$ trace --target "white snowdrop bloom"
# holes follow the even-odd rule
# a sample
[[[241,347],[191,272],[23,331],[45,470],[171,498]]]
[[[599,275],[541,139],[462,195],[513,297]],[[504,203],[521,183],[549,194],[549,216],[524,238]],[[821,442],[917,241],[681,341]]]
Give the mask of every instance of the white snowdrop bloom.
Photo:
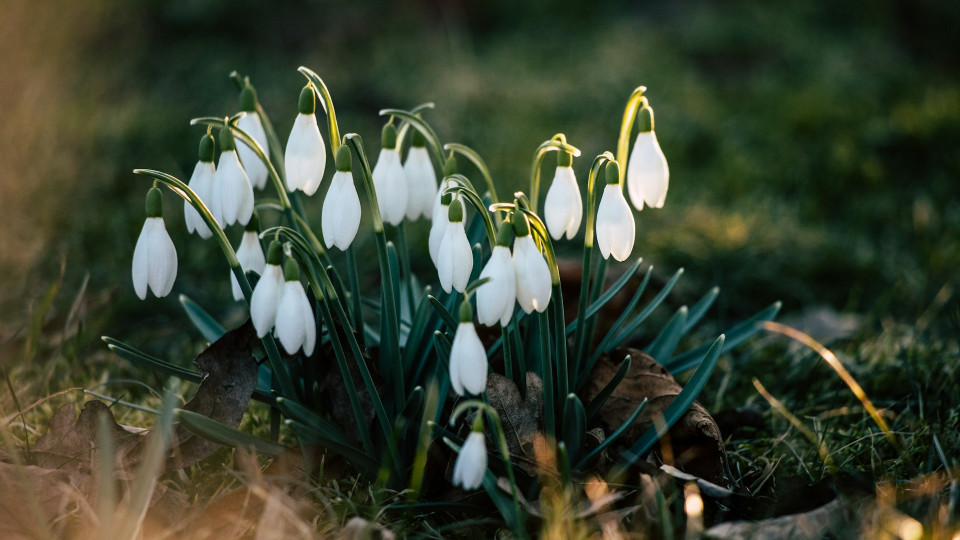
[[[269,146],[265,130],[256,109],[256,96],[252,88],[245,86],[240,92],[241,110],[247,114],[237,122],[237,127],[241,129],[248,134],[259,144],[265,155],[269,157]],[[262,189],[267,185],[268,171],[266,166],[251,147],[241,140],[237,148],[238,155],[252,185],[255,189]]]
[[[387,223],[396,226],[400,224],[404,218],[408,202],[408,185],[405,172],[396,149],[397,130],[391,123],[383,127],[382,142],[382,148],[372,174],[377,199],[382,220]]]
[[[658,143],[653,127],[653,110],[649,107],[645,107],[638,114],[640,129],[629,157],[626,173],[626,182],[632,203],[639,210],[643,209],[644,203],[653,208],[661,208],[665,201],[669,183],[669,168],[665,157]]]
[[[253,218],[248,224],[247,229],[245,230],[239,246],[236,251],[237,258],[244,273],[252,271],[258,274],[263,274],[266,262],[264,253],[260,243],[257,230],[257,219]],[[243,300],[243,293],[238,281],[234,273],[230,270],[230,275],[233,295],[234,299],[238,301]]]
[[[299,279],[299,267],[296,261],[292,259],[288,259],[285,265],[284,274],[285,280],[277,309],[275,328],[275,334],[287,353],[293,355],[302,347],[304,354],[308,356],[312,354],[316,343],[316,324],[313,312],[305,291]]]
[[[458,185],[457,181],[450,178],[444,178],[434,200],[432,214],[432,221],[428,241],[429,252],[434,265],[437,267],[440,244],[445,233],[447,224],[449,223],[448,214],[449,205],[442,205],[443,191],[449,187]]]
[[[211,196],[211,212],[222,227],[238,223],[245,225],[249,221],[254,209],[254,198],[253,189],[236,153],[235,140],[229,128],[221,130],[221,153],[214,180]]]
[[[146,199],[147,216],[134,250],[132,265],[132,276],[135,292],[142,301],[146,299],[148,286],[156,297],[166,296],[171,290],[177,274],[177,256],[175,247],[166,229],[162,216],[162,194],[158,188],[154,187],[148,191]]]
[[[323,205],[321,219],[322,234],[328,248],[335,246],[342,250],[347,250],[354,239],[359,227],[361,216],[361,207],[357,191],[353,179],[352,173],[348,171],[338,171],[334,175]]]
[[[631,209],[624,197],[619,185],[615,183],[605,185],[598,208],[596,218],[596,237],[598,246],[602,255],[605,259],[612,255],[618,261],[624,261],[632,252],[635,239],[635,224]]]
[[[455,332],[450,355],[450,374],[451,384],[454,390],[458,395],[462,396],[468,393],[476,395],[482,393],[486,387],[488,364],[485,348],[479,338],[474,325],[470,320],[459,324]]]
[[[319,130],[315,113],[316,105],[316,97],[312,86],[308,85],[301,91],[298,105],[299,113],[295,121],[289,137],[285,151],[285,173],[287,190],[291,193],[299,189],[309,196],[314,194],[320,186],[326,163],[326,147]]]
[[[250,309],[251,319],[259,337],[265,337],[273,328],[276,321],[277,312],[284,283],[283,271],[280,265],[282,254],[282,247],[279,241],[273,241],[269,247],[267,260],[262,274],[254,289],[250,302]]]
[[[551,279],[550,270],[544,257],[537,248],[530,233],[515,239],[513,251],[513,265],[516,277],[516,292],[517,300],[524,312],[528,314],[535,310],[542,313],[547,309],[551,296]]]
[[[206,134],[201,138],[199,150],[199,158],[189,181],[188,185],[205,205],[209,207],[216,170],[214,163],[214,140],[211,135]],[[197,210],[188,201],[184,201],[184,218],[188,232],[196,232],[201,238],[206,239],[212,237],[212,232]]]
[[[498,238],[498,244],[493,249],[490,257],[480,274],[480,279],[487,278],[491,279],[476,290],[477,312],[477,321],[487,326],[495,326],[498,322],[502,326],[506,326],[510,321],[517,298],[517,280],[515,276],[514,267],[509,248],[509,235],[502,246]],[[503,231],[512,226],[508,223],[501,227]]]
[[[481,485],[487,468],[487,455],[485,437],[482,432],[472,431],[469,435],[461,448],[454,465],[453,480],[454,485],[458,485],[468,490],[475,489]]]
[[[566,234],[567,239],[572,239],[577,233],[582,220],[583,208],[582,200],[575,175],[571,166],[557,166],[553,181],[546,195],[544,206],[544,219],[551,237],[557,241]],[[562,152],[566,157],[569,161],[569,154]]]
[[[428,152],[425,146],[425,138],[419,130],[414,130],[411,147],[408,153],[403,168],[408,185],[408,199],[405,213],[408,220],[414,220],[422,216],[429,220],[433,217],[434,203],[437,192],[437,185],[436,174]]]
[[[452,289],[462,292],[466,289],[473,266],[473,256],[470,244],[464,228],[463,211],[462,203],[456,199],[452,199],[450,207],[450,221],[447,226],[438,251],[438,275],[442,288],[449,293]]]

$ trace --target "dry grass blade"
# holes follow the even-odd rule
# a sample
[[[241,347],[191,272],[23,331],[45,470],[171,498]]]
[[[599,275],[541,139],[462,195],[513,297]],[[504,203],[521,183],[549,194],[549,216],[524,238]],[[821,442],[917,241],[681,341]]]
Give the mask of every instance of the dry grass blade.
[[[770,404],[773,409],[784,417],[804,435],[809,440],[816,446],[821,457],[825,464],[829,469],[834,470],[835,468],[829,453],[822,441],[794,415],[788,410],[784,404],[770,394],[757,378],[753,378],[753,384],[762,397]]]
[[[834,370],[851,390],[856,398],[861,402],[871,417],[884,434],[890,443],[897,451],[901,451],[899,443],[884,419],[868,397],[863,389],[842,364],[833,352],[807,334],[796,329],[773,321],[765,321],[763,326],[766,330],[784,335],[799,342],[818,353],[823,360]]]

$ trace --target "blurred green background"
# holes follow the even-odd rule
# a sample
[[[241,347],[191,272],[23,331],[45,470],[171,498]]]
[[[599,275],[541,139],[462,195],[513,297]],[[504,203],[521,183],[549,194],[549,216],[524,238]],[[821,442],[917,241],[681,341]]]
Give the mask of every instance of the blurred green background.
[[[557,131],[585,153],[574,165],[583,186],[591,157],[615,146],[623,105],[635,85],[644,84],[656,112],[658,137],[672,169],[666,207],[639,213],[636,251],[665,274],[683,265],[688,271],[676,302],[693,300],[713,283],[721,286],[720,319],[743,317],[780,298],[788,312],[822,304],[880,318],[915,319],[945,284],[955,283],[960,255],[960,31],[960,3],[931,0],[850,2],[648,1],[549,2],[542,0],[364,2],[216,0],[92,0],[53,3],[7,0],[0,24],[0,106],[5,114],[0,126],[0,250],[3,341],[19,335],[63,264],[67,302],[89,274],[88,290],[112,335],[127,336],[153,324],[167,326],[165,348],[184,341],[175,293],[186,293],[234,322],[242,315],[228,300],[227,272],[213,244],[185,235],[179,199],[166,193],[167,222],[182,261],[173,296],[141,304],[130,286],[130,260],[143,218],[143,197],[150,182],[131,173],[132,168],[154,168],[188,179],[202,128],[188,126],[190,117],[235,113],[238,96],[227,75],[234,69],[250,76],[283,141],[290,130],[303,78],[295,71],[302,64],[321,74],[333,94],[342,132],[360,132],[373,156],[378,150],[381,108],[437,104],[426,116],[445,142],[461,142],[476,148],[488,161],[502,193],[525,188],[534,149]]]

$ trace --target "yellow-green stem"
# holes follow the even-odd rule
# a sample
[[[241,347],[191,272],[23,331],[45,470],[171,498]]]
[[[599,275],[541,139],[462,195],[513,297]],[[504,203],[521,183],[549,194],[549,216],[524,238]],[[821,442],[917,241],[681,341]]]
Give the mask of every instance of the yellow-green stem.
[[[637,112],[648,104],[647,100],[642,94],[646,91],[646,86],[638,86],[633,92],[628,100],[623,114],[617,147],[616,158],[622,167],[626,167],[629,147],[629,140]],[[621,187],[623,184],[625,174],[621,178]]]

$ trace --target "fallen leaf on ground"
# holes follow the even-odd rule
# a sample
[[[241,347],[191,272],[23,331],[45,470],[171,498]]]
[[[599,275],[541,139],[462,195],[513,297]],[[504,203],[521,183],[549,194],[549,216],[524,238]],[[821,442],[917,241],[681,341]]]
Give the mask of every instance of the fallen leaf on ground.
[[[511,379],[493,372],[489,375],[486,389],[490,404],[496,409],[501,421],[511,455],[516,457],[515,462],[522,469],[532,475],[538,470],[535,452],[535,445],[540,433],[540,426],[542,419],[543,382],[534,372],[526,372],[526,398],[522,397],[517,386]]]
[[[611,363],[610,358],[621,359],[630,354],[632,360],[630,370],[596,415],[595,421],[608,433],[617,429],[629,418],[644,399],[649,401],[637,419],[623,434],[617,443],[628,447],[653,425],[682,389],[665,368],[648,355],[636,349],[626,348],[616,350],[600,358],[582,392],[585,402],[589,403],[612,378],[619,366]],[[716,424],[710,415],[698,402],[694,403],[661,440],[659,452],[662,459],[680,469],[719,485],[725,485],[725,456],[722,437]]]

